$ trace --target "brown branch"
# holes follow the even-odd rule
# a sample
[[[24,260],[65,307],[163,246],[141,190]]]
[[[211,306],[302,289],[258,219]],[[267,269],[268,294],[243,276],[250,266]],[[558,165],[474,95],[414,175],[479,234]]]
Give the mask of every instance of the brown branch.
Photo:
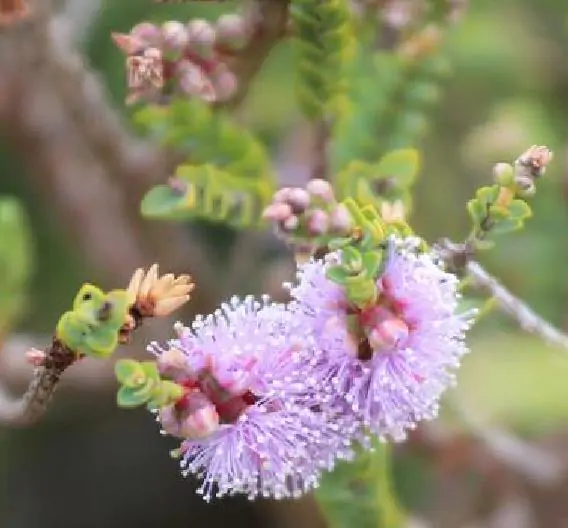
[[[259,71],[273,48],[280,40],[286,36],[286,30],[288,19],[288,0],[256,0],[251,6],[251,10],[248,15],[253,28],[253,36],[247,45],[235,55],[226,59],[227,66],[236,76],[238,80],[238,87],[237,91],[231,100],[223,105],[232,108],[238,106],[247,95],[254,78]]]
[[[313,164],[311,177],[314,179],[328,179],[328,169],[327,152],[330,133],[330,126],[324,117],[323,117],[313,122],[314,145],[313,152]]]

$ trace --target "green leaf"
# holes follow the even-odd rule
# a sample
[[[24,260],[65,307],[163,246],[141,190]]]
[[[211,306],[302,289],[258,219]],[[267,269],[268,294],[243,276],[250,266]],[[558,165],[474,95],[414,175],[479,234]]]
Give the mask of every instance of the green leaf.
[[[363,254],[362,258],[363,262],[363,267],[365,271],[365,275],[368,277],[377,277],[382,261],[382,256],[381,252],[377,251],[371,251]]]
[[[521,220],[515,219],[505,219],[495,224],[491,229],[491,234],[503,234],[515,231],[521,229],[525,223]]]
[[[292,0],[289,9],[293,30],[293,48],[295,53],[296,75],[296,95],[302,113],[310,119],[320,119],[329,111],[337,113],[344,105],[343,98],[348,83],[347,66],[355,46],[355,37],[349,7],[346,0],[329,0],[322,2],[315,0]]]
[[[523,220],[531,217],[532,213],[531,206],[523,200],[516,199],[512,201],[507,207],[509,214],[510,218],[519,220]]]
[[[117,405],[122,408],[134,408],[142,405],[146,403],[150,396],[150,390],[146,387],[142,390],[135,390],[125,386],[121,386],[117,393]]]
[[[490,217],[492,222],[497,223],[509,218],[510,214],[508,208],[504,206],[498,205],[491,205],[489,209]]]
[[[149,380],[153,383],[157,384],[160,380],[160,376],[157,365],[154,361],[145,361],[140,363],[140,365],[145,375],[147,380]]]
[[[467,209],[473,224],[478,227],[482,223],[485,218],[487,214],[487,210],[485,205],[478,199],[472,199],[467,202]]]
[[[389,445],[374,441],[374,451],[360,450],[354,461],[338,463],[335,469],[323,477],[320,486],[316,492],[316,498],[331,528],[402,528],[406,525],[405,516],[397,501],[392,481],[391,466],[391,450]]]
[[[362,260],[362,256],[359,250],[352,246],[347,246],[343,248],[341,256],[342,256],[342,262],[345,267],[351,271],[357,272],[360,271],[363,262]]]
[[[63,314],[59,320],[56,329],[56,336],[70,349],[80,354],[105,357],[111,354],[118,344],[118,333],[124,322],[129,309],[129,300],[126,290],[115,290],[107,294],[91,284],[86,284],[80,289],[73,302],[73,309]]]
[[[338,237],[332,239],[328,241],[328,246],[331,251],[333,251],[344,248],[346,246],[352,243],[352,238],[350,237]]]
[[[236,227],[252,227],[261,225],[261,212],[271,199],[273,188],[265,180],[240,178],[229,172],[218,168],[210,164],[195,166],[186,164],[177,168],[176,177],[188,187],[184,196],[180,196],[177,192],[165,186],[159,186],[150,190],[143,199],[141,205],[141,213],[147,218],[173,220],[200,218],[215,222],[223,222]]]
[[[340,265],[336,265],[334,266],[330,266],[326,271],[326,277],[333,282],[341,285],[345,283],[350,276],[351,278],[351,273],[342,266]]]
[[[142,215],[147,218],[157,219],[184,220],[191,217],[191,209],[193,204],[190,197],[195,195],[189,190],[190,196],[181,196],[173,191],[171,187],[167,185],[158,185],[148,191],[142,200],[140,208]]]
[[[498,185],[494,185],[489,187],[482,187],[477,190],[476,195],[477,198],[480,202],[483,207],[493,204],[497,199],[500,191],[500,187]]]
[[[167,380],[160,383],[153,392],[151,400],[147,404],[148,409],[156,409],[173,404],[183,397],[185,389],[176,383]]]
[[[376,301],[378,294],[375,280],[367,278],[363,275],[358,275],[347,278],[344,284],[347,298],[353,303],[360,307],[368,306]]]
[[[85,338],[78,351],[78,352],[93,356],[104,357],[109,357],[118,345],[118,337],[117,330],[111,326],[104,325],[96,328],[89,333]]]
[[[200,218],[226,223],[235,227],[261,226],[261,211],[269,204],[276,186],[276,179],[268,155],[263,146],[253,135],[231,120],[229,116],[219,111],[215,111],[202,101],[194,99],[175,99],[169,106],[157,108],[149,107],[139,111],[134,118],[136,123],[149,135],[162,143],[187,155],[187,162],[178,168],[176,175],[188,184],[187,193],[176,192],[165,185],[160,185],[148,191],[141,204],[141,213],[148,218],[170,220],[184,220],[192,218]]]
[[[400,149],[387,153],[379,162],[376,169],[378,177],[385,178],[391,178],[395,180],[397,187],[409,187],[413,184],[420,169],[420,157],[419,152],[415,149]]]
[[[146,378],[146,374],[139,362],[131,359],[119,359],[115,365],[115,375],[119,383],[129,388],[137,388]]]

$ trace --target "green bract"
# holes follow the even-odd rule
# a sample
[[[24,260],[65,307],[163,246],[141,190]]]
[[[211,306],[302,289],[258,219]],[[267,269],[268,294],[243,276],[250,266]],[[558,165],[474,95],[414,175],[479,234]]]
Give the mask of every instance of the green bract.
[[[405,237],[412,235],[412,229],[404,222],[388,223],[382,220],[375,208],[371,204],[361,208],[353,199],[348,199],[343,202],[348,209],[354,221],[356,227],[353,236],[330,241],[329,245],[330,249],[341,249],[341,262],[328,268],[326,275],[332,281],[344,287],[348,299],[357,306],[362,307],[374,303],[378,295],[376,281],[384,261],[384,253],[387,247],[386,242],[390,236]]]
[[[120,359],[115,366],[115,374],[121,386],[117,394],[117,403],[119,407],[132,408],[144,405],[151,409],[155,409],[173,404],[183,396],[184,388],[173,382],[161,379],[155,362],[151,361],[140,362],[129,359]]]
[[[116,290],[106,293],[91,284],[85,284],[80,290],[74,301],[72,310],[65,313],[59,320],[56,330],[56,337],[70,349],[80,355],[106,357],[112,354],[118,344],[118,334],[125,321],[130,306],[126,290]]]

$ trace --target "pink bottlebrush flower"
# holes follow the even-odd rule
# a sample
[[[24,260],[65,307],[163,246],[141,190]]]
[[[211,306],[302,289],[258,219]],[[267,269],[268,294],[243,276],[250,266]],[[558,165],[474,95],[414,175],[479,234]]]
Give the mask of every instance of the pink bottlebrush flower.
[[[298,268],[299,283],[290,289],[294,299],[292,308],[310,329],[320,351],[312,357],[310,369],[306,369],[306,377],[314,381],[314,392],[319,392],[322,405],[332,408],[359,429],[359,438],[365,438],[368,431],[381,437],[404,438],[406,430],[414,428],[417,422],[436,417],[440,396],[454,381],[454,372],[467,349],[463,338],[471,323],[471,313],[458,315],[458,278],[443,269],[433,254],[418,252],[415,239],[391,240],[385,270],[376,278],[380,294],[376,304],[362,310],[351,305],[346,297],[344,288],[326,278],[326,269],[339,261],[339,253],[329,254],[325,260],[312,260]]]
[[[311,342],[302,320],[295,317],[284,305],[270,304],[266,298],[261,302],[248,297],[243,301],[234,299],[206,318],[198,317],[190,328],[176,325],[177,338],[163,348],[155,343],[148,348],[157,355],[160,369],[186,388],[186,396],[172,407],[160,410],[158,416],[164,430],[183,439],[180,449],[184,474],[192,473],[204,479],[199,491],[207,501],[216,496],[244,493],[250,497],[263,496],[278,498],[297,496],[316,486],[321,472],[332,467],[336,459],[350,457],[349,439],[345,439],[340,422],[332,421],[315,406],[301,367],[311,353]]]

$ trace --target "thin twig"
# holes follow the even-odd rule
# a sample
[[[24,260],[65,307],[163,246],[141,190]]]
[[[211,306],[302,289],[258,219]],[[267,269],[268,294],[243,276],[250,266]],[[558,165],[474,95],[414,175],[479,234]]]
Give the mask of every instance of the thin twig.
[[[55,337],[50,346],[45,349],[45,358],[41,366],[35,368],[33,377],[24,395],[19,399],[11,399],[0,386],[0,424],[16,427],[27,426],[37,421],[45,412],[59,383],[60,378],[67,369],[82,358]]]
[[[314,143],[313,154],[312,178],[327,179],[328,175],[327,150],[328,146],[330,129],[329,124],[324,117],[313,122]]]
[[[513,318],[523,330],[536,334],[548,343],[568,349],[568,336],[558,329],[553,326],[537,314],[529,307],[510,292],[495,278],[488,273],[478,262],[471,260],[466,264],[466,271],[471,278],[474,285],[483,290],[487,291],[495,300],[500,309]]]
[[[476,416],[470,408],[466,408],[454,398],[448,401],[449,406],[461,423],[471,435],[481,441],[495,458],[517,473],[542,486],[555,485],[565,475],[567,467],[558,458],[502,429],[484,423],[482,419]]]
[[[288,0],[257,0],[250,4],[250,10],[247,14],[253,29],[253,37],[247,45],[235,55],[227,58],[227,64],[229,68],[236,76],[238,80],[238,90],[231,100],[223,105],[234,109],[242,102],[248,93],[251,84],[275,45],[285,37],[288,18]]]
[[[20,401],[10,401],[0,386],[0,423],[16,426],[25,426],[35,422],[43,415],[59,383],[60,378],[69,367],[86,356],[66,344],[55,334],[50,345],[43,352],[36,349],[29,350],[26,354],[30,362],[36,366],[32,380]],[[172,273],[159,277],[158,267],[155,263],[147,272],[139,268],[132,277],[126,292],[130,304],[122,325],[117,334],[117,342],[123,344],[130,342],[132,334],[149,318],[168,316],[188,301],[194,286],[189,275],[182,275],[176,278]],[[100,321],[106,320],[112,307],[112,303],[104,303],[99,310],[97,316]]]

